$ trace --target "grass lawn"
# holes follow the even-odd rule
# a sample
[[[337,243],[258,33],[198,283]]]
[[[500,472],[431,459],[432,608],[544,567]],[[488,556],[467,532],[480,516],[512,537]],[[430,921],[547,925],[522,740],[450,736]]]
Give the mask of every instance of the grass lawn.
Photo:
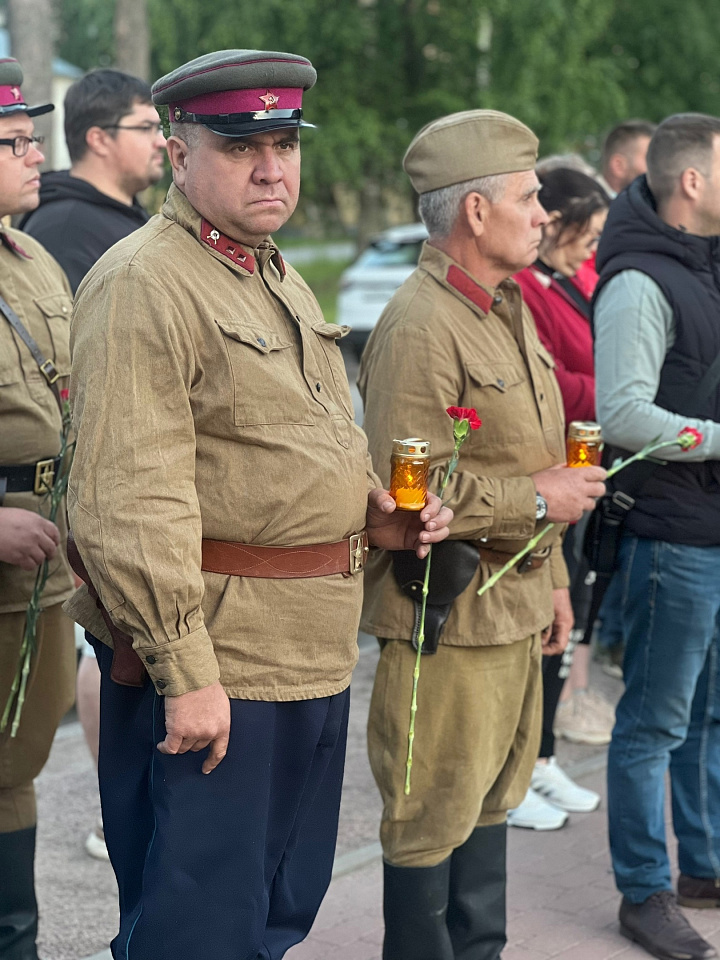
[[[336,322],[337,299],[340,277],[343,271],[352,261],[348,260],[318,260],[313,262],[298,266],[298,271],[313,291],[322,309],[326,322],[332,323]]]

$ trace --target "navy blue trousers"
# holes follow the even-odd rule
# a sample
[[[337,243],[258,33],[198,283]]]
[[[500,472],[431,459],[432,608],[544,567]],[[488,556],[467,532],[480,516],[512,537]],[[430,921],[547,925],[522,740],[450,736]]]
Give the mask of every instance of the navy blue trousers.
[[[116,960],[276,960],[307,935],[330,881],[336,841],[349,707],[349,690],[331,697],[291,702],[231,701],[231,732],[227,756],[209,776],[200,773],[206,751],[175,756],[163,756],[155,747],[165,736],[163,700],[148,681],[143,689],[119,686],[109,678],[112,651],[90,636],[97,653],[102,674],[99,779],[106,840],[119,888],[120,929],[110,948]]]

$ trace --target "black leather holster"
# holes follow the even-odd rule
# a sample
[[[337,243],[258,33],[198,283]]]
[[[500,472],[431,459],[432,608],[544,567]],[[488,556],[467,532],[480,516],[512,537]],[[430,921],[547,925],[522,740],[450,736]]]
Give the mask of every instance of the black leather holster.
[[[477,547],[470,542],[459,540],[446,540],[433,546],[425,620],[425,637],[422,648],[422,654],[436,654],[440,636],[448,618],[454,601],[470,584],[479,565],[479,552]],[[394,576],[402,592],[413,601],[415,617],[411,639],[413,646],[417,650],[422,604],[422,594],[427,560],[418,558],[414,551],[392,551]]]

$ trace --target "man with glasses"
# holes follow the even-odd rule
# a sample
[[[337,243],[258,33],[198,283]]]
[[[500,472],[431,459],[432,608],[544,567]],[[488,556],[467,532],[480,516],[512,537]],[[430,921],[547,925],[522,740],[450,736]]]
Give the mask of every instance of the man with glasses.
[[[73,626],[60,607],[73,592],[73,580],[65,555],[66,528],[62,509],[56,524],[46,519],[46,493],[57,468],[61,429],[60,390],[66,386],[70,368],[69,341],[71,291],[61,268],[39,244],[17,230],[0,228],[0,535],[0,716],[5,708],[18,664],[28,606],[38,569],[46,558],[51,560],[36,635],[37,645],[17,735],[0,732],[0,957],[4,960],[38,960],[35,942],[38,918],[33,876],[36,822],[36,808],[33,781],[45,765],[58,723],[73,702],[75,670]],[[52,104],[29,107],[21,96],[22,70],[16,60],[4,59],[0,61],[0,217],[22,214],[37,207],[40,182],[38,168],[44,158],[33,135],[33,117],[52,111]]]
[[[87,272],[107,249],[145,223],[149,218],[135,195],[162,179],[165,141],[156,109],[152,104],[149,86],[140,79],[113,69],[91,71],[70,87],[64,102],[66,140],[71,161],[70,170],[43,174],[39,208],[24,219],[20,226],[45,246],[65,269],[74,292]]]
[[[150,87],[138,78],[113,69],[91,71],[72,85],[65,98],[65,136],[72,164],[70,170],[43,173],[39,207],[22,220],[21,227],[42,243],[64,268],[74,292],[87,272],[106,250],[147,222],[148,215],[135,196],[163,176],[165,140],[157,112],[151,101]],[[83,641],[83,653],[77,679],[77,707],[89,749],[97,763],[98,746],[100,676],[92,647]],[[95,858],[107,860],[108,856],[101,822],[90,830],[85,843],[86,852]]]

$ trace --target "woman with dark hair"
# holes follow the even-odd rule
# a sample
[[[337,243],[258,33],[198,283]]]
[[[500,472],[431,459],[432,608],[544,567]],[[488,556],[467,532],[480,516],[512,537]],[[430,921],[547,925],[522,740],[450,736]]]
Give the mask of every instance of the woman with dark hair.
[[[595,389],[590,308],[587,286],[572,280],[593,255],[607,215],[610,197],[592,177],[567,166],[538,172],[541,185],[539,198],[549,215],[535,263],[515,276],[535,320],[540,338],[555,360],[557,380],[563,397],[567,422],[595,420]],[[569,812],[589,812],[597,807],[600,796],[575,784],[557,764],[554,755],[554,733],[576,742],[600,744],[610,742],[613,720],[612,706],[588,688],[589,646],[581,644],[573,656],[573,649],[584,634],[588,612],[590,588],[584,583],[587,571],[580,560],[580,538],[574,525],[568,529],[563,548],[571,580],[570,591],[576,623],[565,655],[543,658],[544,705],[543,730],[540,754],[534,770],[531,787],[521,807],[510,813],[508,821],[511,825],[553,830],[563,825]]]

